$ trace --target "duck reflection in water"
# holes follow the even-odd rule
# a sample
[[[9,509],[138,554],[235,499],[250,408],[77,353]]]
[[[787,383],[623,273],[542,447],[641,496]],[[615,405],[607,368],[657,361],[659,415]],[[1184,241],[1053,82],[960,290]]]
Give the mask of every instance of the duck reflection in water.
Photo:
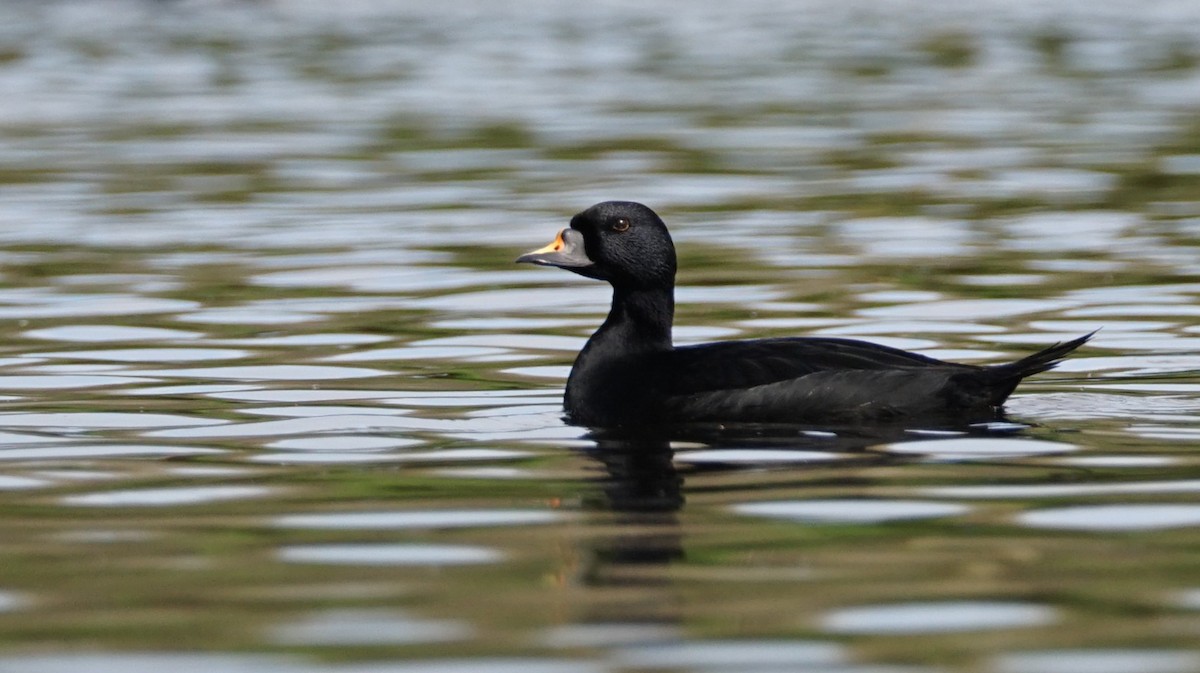
[[[595,512],[595,535],[585,539],[572,573],[582,587],[598,592],[576,602],[580,613],[572,620],[581,625],[599,627],[610,624],[634,624],[670,627],[683,623],[684,599],[678,594],[670,567],[687,561],[687,536],[679,520],[685,503],[685,477],[698,478],[746,469],[745,465],[719,462],[677,465],[673,442],[713,449],[735,449],[751,460],[755,451],[763,449],[854,455],[852,474],[863,474],[857,469],[901,462],[906,458],[883,452],[863,451],[868,447],[908,438],[924,439],[901,426],[841,429],[836,433],[797,426],[729,425],[696,425],[685,426],[594,431],[588,437],[593,445],[585,450],[602,472],[594,482],[597,487],[584,500],[584,508]],[[803,465],[789,464],[778,469],[795,475],[784,479],[798,488],[812,481],[812,472]],[[863,486],[861,477],[845,476],[845,486]],[[721,486],[705,483],[705,493],[722,490]],[[972,434],[994,434],[985,427],[972,429]],[[618,590],[635,586],[639,591],[631,593]],[[773,485],[782,486],[786,481],[775,479]],[[819,485],[828,487],[828,476]],[[726,489],[741,488],[730,484]]]
[[[676,464],[673,444],[685,443],[702,447],[706,450],[732,450],[741,454],[750,465],[761,468],[753,459],[755,450],[794,451],[798,453],[819,452],[832,456],[855,454],[855,466],[874,466],[899,463],[911,458],[884,452],[863,453],[868,447],[899,442],[929,439],[930,431],[950,437],[977,436],[1008,436],[1028,426],[1008,422],[922,428],[893,424],[872,424],[853,426],[817,426],[773,424],[691,424],[596,430],[586,436],[595,444],[585,451],[602,465],[605,473],[601,481],[603,498],[589,502],[590,508],[618,513],[643,515],[647,521],[680,511],[685,503],[685,477]],[[726,471],[745,469],[746,465],[733,462],[714,461],[706,464],[687,466],[691,473]],[[789,463],[786,469],[796,469],[797,463]]]
[[[611,512],[619,533],[598,540],[593,550],[597,563],[593,568],[593,572],[604,572],[603,566],[665,565],[684,556],[678,513],[684,505],[683,481],[673,462],[673,452],[668,441],[651,437],[595,437],[595,449],[589,452],[603,467],[604,473],[600,480],[600,499],[585,504],[593,509]]]
[[[763,449],[826,453],[830,455],[855,454],[854,466],[861,467],[898,463],[905,458],[884,452],[863,453],[867,447],[909,439],[927,438],[900,425],[884,425],[838,428],[836,432],[804,426],[749,424],[720,425],[708,424],[596,430],[587,436],[595,445],[585,451],[603,467],[596,496],[584,502],[588,509],[613,513],[616,524],[635,530],[636,534],[618,536],[612,540],[606,558],[618,563],[668,562],[683,557],[677,514],[685,505],[685,476],[676,463],[672,443],[684,442],[712,449],[728,448],[738,451],[752,463],[754,451]],[[717,462],[686,466],[691,474],[745,469],[744,465]],[[998,434],[985,425],[962,429],[963,434]],[[1013,423],[1003,434],[1024,427]],[[797,470],[796,464],[788,464],[787,469]]]

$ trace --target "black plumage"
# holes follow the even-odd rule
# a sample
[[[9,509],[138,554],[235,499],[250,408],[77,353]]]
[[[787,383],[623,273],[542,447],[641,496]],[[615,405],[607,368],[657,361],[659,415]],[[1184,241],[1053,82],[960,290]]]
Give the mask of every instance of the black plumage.
[[[608,281],[613,287],[613,303],[608,317],[577,356],[567,383],[564,405],[570,422],[595,428],[704,421],[770,423],[847,423],[915,418],[947,420],[993,417],[1023,378],[1049,369],[1089,339],[1091,334],[1050,347],[1012,363],[987,366],[952,363],[881,345],[853,339],[804,337],[730,341],[674,348],[671,335],[674,306],[675,250],[665,225],[649,207],[633,202],[603,202],[576,215],[552,244],[521,256],[517,261],[566,268],[585,276]]]

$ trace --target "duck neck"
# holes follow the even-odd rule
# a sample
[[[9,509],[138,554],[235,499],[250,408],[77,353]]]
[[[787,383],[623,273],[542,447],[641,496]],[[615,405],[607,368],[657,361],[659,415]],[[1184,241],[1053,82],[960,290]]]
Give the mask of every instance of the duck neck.
[[[618,340],[628,348],[651,350],[669,350],[672,346],[672,329],[674,306],[674,288],[634,289],[615,287],[612,306],[608,317],[595,335]]]

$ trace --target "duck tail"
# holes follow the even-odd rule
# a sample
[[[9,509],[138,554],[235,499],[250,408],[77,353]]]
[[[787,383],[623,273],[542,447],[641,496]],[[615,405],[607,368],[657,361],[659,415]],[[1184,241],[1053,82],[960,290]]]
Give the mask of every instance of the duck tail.
[[[1011,363],[997,366],[996,369],[1003,371],[1006,376],[1023,378],[1052,369],[1074,351],[1091,339],[1096,332],[1095,331],[1069,341],[1057,343],[1033,354]]]
[[[1073,352],[1087,342],[1095,335],[1096,330],[1070,341],[1057,343],[1014,362],[992,366],[987,368],[997,385],[997,398],[1001,404],[1024,378],[1052,369]]]

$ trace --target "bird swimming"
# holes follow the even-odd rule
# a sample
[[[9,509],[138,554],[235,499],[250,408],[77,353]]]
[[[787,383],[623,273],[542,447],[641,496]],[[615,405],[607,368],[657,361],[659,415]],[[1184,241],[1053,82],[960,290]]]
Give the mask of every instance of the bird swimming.
[[[607,201],[576,214],[551,244],[520,256],[516,261],[558,267],[612,284],[613,298],[609,315],[578,354],[567,381],[563,404],[569,423],[600,428],[700,422],[747,423],[830,423],[892,422],[913,419],[965,420],[999,416],[1006,399],[1024,378],[1050,369],[1091,338],[1091,334],[1049,347],[1014,362],[983,366],[948,362],[870,342],[846,338],[800,337],[739,340],[675,347],[672,340],[676,255],[671,237],[661,218],[651,208],[635,202]]]

